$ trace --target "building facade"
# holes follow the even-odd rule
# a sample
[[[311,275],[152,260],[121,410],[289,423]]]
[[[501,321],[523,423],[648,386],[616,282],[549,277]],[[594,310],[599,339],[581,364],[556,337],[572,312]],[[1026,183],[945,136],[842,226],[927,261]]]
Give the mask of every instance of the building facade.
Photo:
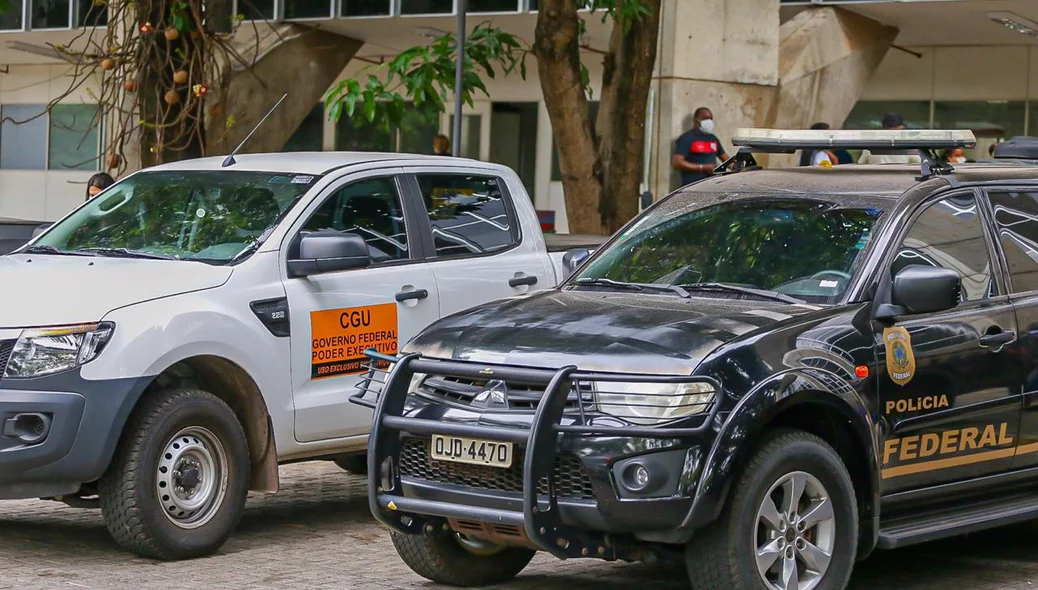
[[[972,128],[982,142],[972,156],[984,157],[988,144],[1017,134],[1038,134],[1038,2],[1031,0],[908,0],[896,1],[664,0],[656,76],[650,96],[642,188],[658,198],[676,186],[677,179],[670,169],[671,148],[698,105],[713,108],[719,136],[731,154],[730,135],[738,126],[774,124],[797,127],[823,118],[836,127],[875,128],[885,112],[898,111],[914,127]],[[101,167],[102,119],[88,84],[68,94],[68,65],[50,48],[107,22],[104,6],[91,0],[12,0],[13,7],[0,20],[0,216],[55,220],[84,200],[85,180]],[[561,180],[548,117],[532,62],[526,81],[514,75],[488,81],[489,96],[476,95],[473,107],[466,107],[462,127],[462,155],[510,165],[519,173],[539,210],[555,212],[556,230],[567,231]],[[234,11],[246,19],[293,22],[359,40],[363,43],[339,77],[362,76],[406,48],[455,29],[456,0],[238,0]],[[433,136],[451,130],[452,114],[414,109],[397,129],[387,130],[356,117],[332,122],[315,95],[311,112],[298,114],[301,122],[283,150],[375,150],[431,153]],[[466,0],[469,27],[488,21],[530,42],[536,24],[537,0]],[[601,53],[608,45],[609,25],[590,16],[583,57],[590,71],[595,100],[601,75]],[[854,51],[869,23],[896,28],[892,43],[867,50],[878,56],[874,65]],[[808,13],[834,9],[852,18],[808,19]],[[807,79],[819,88],[782,94]],[[809,27],[813,46],[796,41]],[[844,30],[826,33],[824,27],[839,20]],[[47,112],[44,106],[61,95],[64,102]],[[815,77],[797,78],[800,69]]]

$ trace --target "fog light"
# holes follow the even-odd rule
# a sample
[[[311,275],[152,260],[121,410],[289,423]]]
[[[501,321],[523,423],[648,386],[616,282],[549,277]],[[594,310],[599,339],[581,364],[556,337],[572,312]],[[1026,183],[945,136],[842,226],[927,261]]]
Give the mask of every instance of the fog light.
[[[652,481],[651,474],[644,464],[636,462],[632,462],[625,467],[622,474],[621,482],[626,489],[633,492],[639,492],[645,490]]]
[[[15,438],[20,442],[27,445],[36,444],[43,441],[49,433],[51,419],[48,415],[39,413],[23,413],[16,415],[5,422],[3,428],[3,435]]]

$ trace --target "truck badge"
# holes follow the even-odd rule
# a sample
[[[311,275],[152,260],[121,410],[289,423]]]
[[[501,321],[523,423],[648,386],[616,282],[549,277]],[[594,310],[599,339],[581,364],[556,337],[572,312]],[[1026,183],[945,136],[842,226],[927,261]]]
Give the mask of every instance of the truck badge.
[[[486,408],[497,407],[508,408],[507,389],[506,384],[500,380],[495,379],[488,382],[482,391],[473,398],[472,405],[481,406]]]
[[[885,345],[886,353],[886,364],[889,376],[894,383],[903,386],[912,380],[916,367],[914,355],[912,348],[910,335],[904,327],[889,327],[884,329],[882,337]]]

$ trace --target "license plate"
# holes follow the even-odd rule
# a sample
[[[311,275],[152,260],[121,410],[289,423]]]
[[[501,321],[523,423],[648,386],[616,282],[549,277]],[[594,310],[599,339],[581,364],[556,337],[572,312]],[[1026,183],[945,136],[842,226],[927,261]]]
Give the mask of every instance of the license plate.
[[[509,442],[502,442],[441,435],[433,435],[430,453],[434,460],[507,468],[512,465],[513,457],[513,444]]]

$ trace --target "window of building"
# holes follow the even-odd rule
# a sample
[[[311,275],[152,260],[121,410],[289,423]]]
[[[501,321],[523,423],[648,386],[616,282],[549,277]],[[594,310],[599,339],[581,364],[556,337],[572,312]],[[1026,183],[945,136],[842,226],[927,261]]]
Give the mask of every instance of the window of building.
[[[930,101],[858,101],[844,123],[844,129],[881,129],[883,117],[889,113],[897,113],[901,115],[909,128],[925,129],[930,128]]]
[[[467,5],[468,12],[517,12],[520,8],[518,0],[468,0]]]
[[[45,170],[47,166],[47,137],[49,125],[45,105],[3,105],[0,109],[0,117],[4,118],[0,131],[0,169],[15,170]]]
[[[400,9],[402,14],[448,14],[453,12],[454,8],[454,0],[401,0]]]
[[[492,105],[491,120],[491,128],[493,132],[493,140],[489,146],[489,161],[507,166],[516,171],[529,194],[533,194],[536,180],[536,149],[538,126],[538,102],[505,103],[495,101]]]
[[[71,9],[70,0],[30,0],[30,21],[33,29],[67,28],[71,28]],[[13,9],[16,2],[11,2]]]
[[[399,125],[388,129],[378,122],[369,122],[359,108],[351,119],[344,114],[337,125],[336,149],[350,151],[368,151],[421,153],[432,153],[433,138],[439,133],[439,111],[431,107],[414,107],[409,103]]]
[[[21,2],[16,0],[10,2],[9,9],[0,13],[0,30],[20,30],[24,28],[23,7]]]
[[[275,17],[275,0],[237,0],[237,12],[242,15],[248,20],[273,20]]]
[[[341,16],[384,16],[390,14],[391,4],[391,0],[342,0],[341,11]]]
[[[108,19],[108,11],[107,2],[100,3],[96,0],[78,0],[77,5],[76,24],[80,27],[102,27],[107,25]]]
[[[434,109],[428,108],[416,108],[412,106],[405,114],[398,129],[396,151],[404,153],[414,153],[419,154],[432,153],[433,140],[439,133],[440,113]]]
[[[553,140],[551,180],[555,182],[562,182],[562,175],[558,157],[558,153]],[[588,103],[591,122],[593,127],[595,126],[599,109],[599,101],[589,101]]]
[[[1038,290],[1038,193],[1014,193],[1002,192],[989,195],[993,207],[995,220],[999,231],[999,237],[1010,273],[1013,291],[1019,293]]]
[[[310,112],[286,143],[281,151],[285,152],[322,151],[324,135],[324,105],[318,105]]]
[[[495,177],[454,174],[423,174],[417,176],[432,230],[437,256],[448,257],[490,253],[508,248],[518,242],[517,224],[507,206],[501,187],[502,181]]]
[[[284,6],[284,19],[331,18],[334,14],[334,1],[326,0],[283,0]]]
[[[964,301],[974,301],[992,296],[995,291],[995,284],[991,277],[990,258],[982,224],[977,210],[975,198],[971,195],[947,198],[932,204],[916,219],[905,238],[891,267],[892,276],[908,265],[919,265],[938,266],[959,272],[962,283],[962,297]]]
[[[934,106],[934,116],[933,129],[969,129],[978,137],[978,145],[976,149],[965,151],[969,160],[988,159],[987,147],[992,143],[1024,134],[1026,118],[1026,103],[1022,101],[935,101]]]
[[[462,115],[460,157],[475,159],[479,159],[481,152],[481,138],[482,116],[477,114]],[[454,122],[454,116],[449,116],[449,129],[453,130]]]
[[[393,151],[394,143],[394,134],[392,129],[386,129],[379,121],[368,121],[359,108],[352,118],[344,114],[336,124],[336,149],[344,151],[365,151],[386,152]]]
[[[55,170],[97,170],[100,150],[100,111],[97,105],[58,104],[54,106],[49,114],[48,169]]]
[[[325,201],[304,225],[303,231],[315,231],[331,229],[346,233],[353,233],[365,238],[374,263],[404,259],[408,258],[407,236],[401,200],[393,178],[376,178],[352,183],[340,189]]]

